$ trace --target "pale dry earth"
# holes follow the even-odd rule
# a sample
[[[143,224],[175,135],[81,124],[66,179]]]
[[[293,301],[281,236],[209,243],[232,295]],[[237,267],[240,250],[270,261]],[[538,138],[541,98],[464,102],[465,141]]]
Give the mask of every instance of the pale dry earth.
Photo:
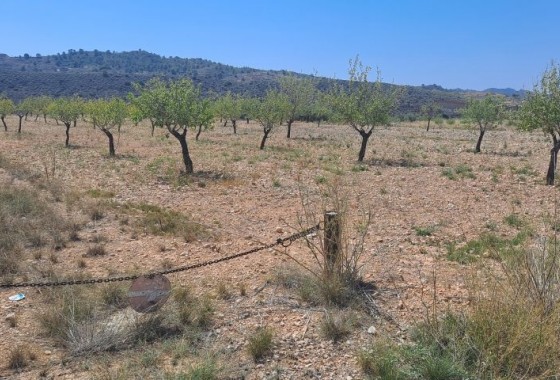
[[[285,249],[269,249],[235,260],[168,276],[175,288],[186,284],[197,293],[214,292],[219,283],[226,284],[234,296],[227,300],[215,299],[216,313],[208,342],[208,352],[218,353],[226,378],[269,379],[362,379],[355,353],[375,340],[387,338],[406,343],[411,326],[423,320],[428,312],[469,307],[468,284],[474,273],[497,265],[490,258],[471,267],[446,260],[446,243],[462,244],[488,230],[488,225],[505,238],[517,232],[503,221],[511,213],[528,220],[537,231],[545,229],[555,208],[556,190],[544,184],[550,143],[544,135],[520,133],[510,126],[486,133],[481,155],[472,153],[478,132],[457,124],[437,127],[427,133],[420,123],[378,128],[371,138],[363,168],[356,161],[360,137],[347,126],[294,124],[292,140],[285,139],[285,126],[273,133],[264,151],[258,151],[262,130],[255,124],[240,123],[237,136],[230,129],[219,126],[202,134],[196,143],[191,132],[189,143],[196,171],[202,171],[185,186],[178,186],[175,179],[181,167],[179,143],[161,129],[151,138],[148,125],[124,126],[118,138],[116,159],[107,158],[107,137],[82,121],[71,132],[71,149],[63,148],[64,128],[51,120],[47,123],[25,120],[21,137],[15,133],[16,118],[8,118],[9,132],[0,132],[0,151],[3,156],[44,176],[46,172],[85,205],[93,201],[84,192],[95,189],[114,192],[114,202],[144,202],[183,212],[209,228],[216,237],[187,242],[179,238],[135,233],[110,211],[100,221],[89,221],[79,233],[82,239],[36,260],[31,254],[21,258],[25,266],[54,271],[59,277],[75,276],[83,271],[94,278],[144,272],[209,260],[267,244],[309,226],[300,222],[306,202],[320,212],[326,184],[339,183],[339,194],[348,200],[350,221],[357,221],[365,211],[373,214],[363,257],[362,277],[376,287],[371,295],[377,310],[372,317],[364,313],[350,337],[336,344],[322,337],[318,327],[326,309],[304,304],[295,294],[271,282],[280,269],[293,264],[285,252],[310,265],[314,264],[309,250],[301,239]],[[0,350],[5,353],[17,344],[25,343],[35,351],[38,358],[20,372],[7,369],[7,354],[0,357],[0,378],[35,378],[41,374],[54,379],[97,378],[129,359],[128,351],[70,358],[66,351],[41,334],[35,317],[45,306],[41,291],[27,288],[0,291]],[[270,326],[274,332],[274,355],[255,365],[245,350],[248,337],[258,326]],[[95,236],[106,237],[107,256],[83,258]],[[442,174],[443,170],[461,165],[469,166],[476,177],[451,180]],[[9,313],[17,314],[18,324],[11,329],[4,319]],[[431,236],[420,237],[414,228],[434,227]],[[11,303],[7,297],[22,290],[27,299]],[[171,370],[177,371],[191,364],[185,360]],[[41,280],[36,268],[30,279]],[[237,289],[246,286],[247,294],[243,297]],[[74,213],[63,204],[58,205],[64,212]],[[86,268],[79,268],[80,259],[88,262]]]

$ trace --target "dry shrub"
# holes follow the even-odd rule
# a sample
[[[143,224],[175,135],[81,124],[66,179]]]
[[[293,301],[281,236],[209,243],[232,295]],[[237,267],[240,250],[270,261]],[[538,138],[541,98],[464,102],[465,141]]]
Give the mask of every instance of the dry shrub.
[[[0,276],[13,275],[18,273],[19,267],[18,262],[22,261],[23,247],[39,247],[49,244],[54,248],[60,248],[66,244],[62,234],[69,229],[69,224],[45,201],[41,198],[40,194],[32,189],[23,187],[17,187],[9,183],[0,183]]]
[[[31,351],[30,351],[28,347],[23,345],[17,345],[9,352],[8,357],[8,368],[15,370],[21,369],[27,366],[30,360],[35,360],[35,354]]]
[[[249,341],[247,347],[248,352],[255,362],[257,362],[261,360],[272,352],[273,342],[273,333],[271,329],[266,327],[259,327],[253,335],[249,337]]]
[[[364,243],[371,221],[371,213],[358,210],[362,217],[351,223],[348,211],[348,201],[340,184],[336,182],[332,185],[326,184],[326,188],[322,190],[322,199],[313,201],[312,196],[301,188],[300,197],[303,205],[304,213],[300,218],[299,229],[303,230],[312,226],[320,224],[324,227],[315,234],[304,238],[315,262],[311,266],[286,253],[289,257],[308,273],[308,276],[299,274],[291,280],[297,282],[296,288],[301,291],[302,298],[306,298],[314,303],[323,303],[328,305],[347,306],[362,300],[360,295],[367,285],[362,280],[360,272],[365,260],[364,255]],[[329,214],[334,214],[333,223],[325,226],[326,209]]]

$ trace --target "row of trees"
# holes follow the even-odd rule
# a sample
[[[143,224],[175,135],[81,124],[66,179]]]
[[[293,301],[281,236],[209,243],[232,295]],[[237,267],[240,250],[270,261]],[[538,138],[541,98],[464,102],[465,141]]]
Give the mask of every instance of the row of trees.
[[[10,114],[16,114],[19,118],[18,132],[21,132],[22,119],[31,114],[46,119],[48,114],[66,127],[66,146],[69,145],[70,129],[81,118],[90,122],[108,137],[110,156],[115,156],[113,130],[120,127],[126,118],[131,118],[136,124],[142,120],[150,120],[153,132],[156,127],[165,128],[180,144],[186,174],[194,173],[194,168],[187,141],[187,133],[189,129],[196,131],[196,140],[204,129],[212,127],[215,118],[220,118],[225,126],[230,123],[237,134],[237,121],[250,118],[260,123],[263,133],[259,149],[263,149],[272,130],[283,124],[287,125],[287,138],[291,137],[293,121],[300,119],[314,120],[319,123],[326,119],[350,126],[362,138],[357,161],[364,161],[368,142],[376,127],[389,124],[401,94],[397,87],[383,85],[379,70],[373,83],[369,81],[370,67],[364,66],[357,57],[349,62],[349,81],[335,85],[328,93],[318,92],[312,79],[289,76],[282,78],[278,89],[272,89],[261,99],[241,97],[230,93],[218,98],[203,97],[199,88],[189,79],[166,81],[155,78],[144,84],[134,84],[134,93],[129,94],[127,101],[119,99],[85,101],[79,98],[58,98],[38,97],[28,98],[17,104],[6,98],[0,99],[0,118],[7,132],[5,117]],[[507,117],[515,119],[521,129],[529,131],[540,129],[551,136],[553,144],[547,176],[547,184],[553,184],[560,142],[560,82],[558,66],[553,64],[545,73],[516,113],[506,112],[504,97],[490,95],[470,99],[462,114],[464,122],[475,126],[479,131],[475,152],[480,152],[483,138],[488,131],[497,127]],[[431,120],[442,111],[436,103],[424,104],[421,110],[426,118],[428,132]]]

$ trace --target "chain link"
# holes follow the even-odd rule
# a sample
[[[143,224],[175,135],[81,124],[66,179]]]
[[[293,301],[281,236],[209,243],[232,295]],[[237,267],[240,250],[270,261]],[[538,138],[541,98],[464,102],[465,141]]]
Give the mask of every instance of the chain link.
[[[27,282],[7,284],[0,284],[0,289],[34,287],[51,287],[73,285],[82,285],[117,282],[134,280],[141,277],[146,277],[150,278],[159,275],[171,274],[195,269],[216,264],[234,259],[254,253],[280,245],[283,247],[288,247],[295,241],[319,230],[321,225],[317,225],[287,237],[277,239],[276,242],[239,253],[221,258],[171,269],[160,271],[152,272],[142,275],[132,275],[120,277],[75,280],[44,282]]]

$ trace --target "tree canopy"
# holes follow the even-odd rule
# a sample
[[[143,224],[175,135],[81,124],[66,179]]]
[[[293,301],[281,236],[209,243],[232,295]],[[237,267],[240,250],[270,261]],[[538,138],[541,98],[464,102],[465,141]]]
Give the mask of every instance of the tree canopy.
[[[557,64],[553,63],[543,74],[539,81],[534,87],[522,104],[518,114],[520,130],[531,131],[540,129],[551,137],[552,141],[552,147],[550,153],[550,157],[549,166],[547,174],[547,185],[554,185],[555,172],[557,165],[557,158],[560,147],[560,68]]]

